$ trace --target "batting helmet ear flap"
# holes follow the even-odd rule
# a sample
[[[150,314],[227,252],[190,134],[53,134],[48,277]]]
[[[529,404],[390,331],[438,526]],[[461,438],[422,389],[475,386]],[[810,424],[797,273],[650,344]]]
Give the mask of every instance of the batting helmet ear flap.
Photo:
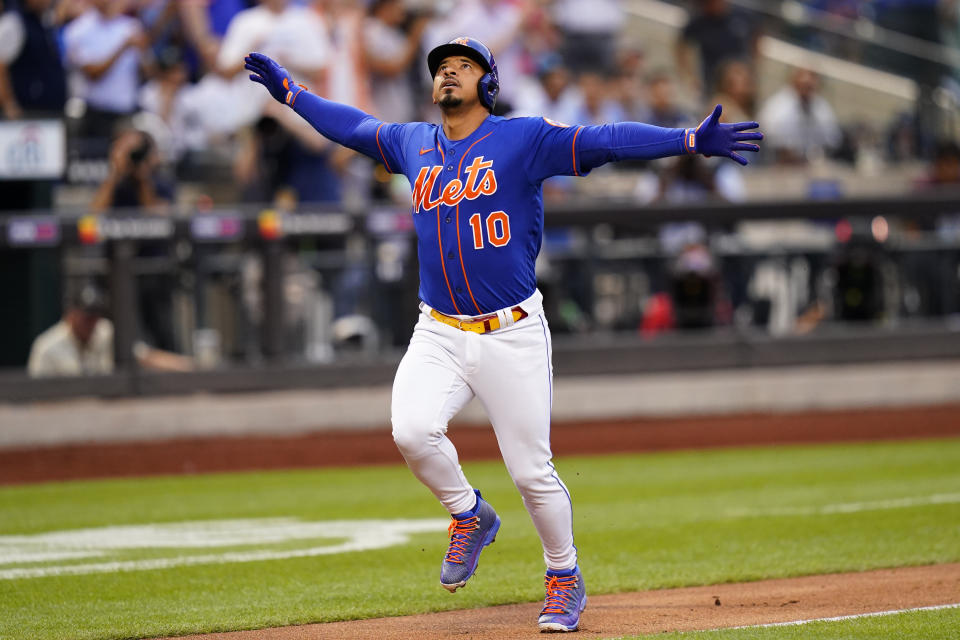
[[[499,93],[499,84],[494,74],[486,73],[478,82],[478,92],[480,101],[486,108],[492,112]]]

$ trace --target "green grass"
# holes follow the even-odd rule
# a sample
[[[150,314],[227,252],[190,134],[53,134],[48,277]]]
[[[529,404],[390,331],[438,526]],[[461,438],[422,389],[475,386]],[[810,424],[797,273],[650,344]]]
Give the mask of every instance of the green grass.
[[[803,514],[811,507],[960,493],[960,439],[842,446],[788,447],[558,459],[557,468],[574,496],[576,540],[591,594],[960,561],[960,505],[955,501],[898,508],[872,508],[851,513]],[[134,572],[0,580],[0,638],[48,639],[129,638],[405,614],[542,599],[542,554],[534,529],[501,462],[464,464],[467,475],[497,509],[504,523],[496,544],[489,548],[469,588],[452,597],[438,586],[439,563],[447,540],[442,533],[415,534],[409,543],[387,549],[284,560],[193,566]],[[404,467],[208,475],[83,482],[0,488],[0,537],[99,526],[242,518],[293,517],[310,521],[370,518],[444,518],[446,513]],[[928,624],[933,635],[938,624],[956,622],[956,611],[906,615],[902,624]],[[891,623],[891,619],[835,624],[866,629]],[[153,556],[158,552],[126,551],[123,558]],[[721,636],[787,638],[791,635]]]
[[[637,636],[633,638],[644,640],[655,637],[659,640],[888,640],[892,638],[911,638],[927,640],[956,640],[960,626],[960,608],[935,611],[915,611],[886,616],[827,622],[816,622],[802,625],[783,627],[719,630],[704,632],[671,633]]]

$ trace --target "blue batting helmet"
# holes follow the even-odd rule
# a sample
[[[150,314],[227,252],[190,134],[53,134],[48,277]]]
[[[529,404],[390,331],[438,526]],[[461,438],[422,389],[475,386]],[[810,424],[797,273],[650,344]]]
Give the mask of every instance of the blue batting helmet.
[[[433,49],[428,56],[428,66],[431,77],[435,77],[441,63],[445,58],[456,55],[465,56],[475,61],[483,67],[486,73],[478,82],[478,92],[480,101],[488,110],[492,111],[496,102],[500,87],[497,66],[491,51],[481,42],[475,39],[467,37],[458,37],[446,44],[441,45]]]

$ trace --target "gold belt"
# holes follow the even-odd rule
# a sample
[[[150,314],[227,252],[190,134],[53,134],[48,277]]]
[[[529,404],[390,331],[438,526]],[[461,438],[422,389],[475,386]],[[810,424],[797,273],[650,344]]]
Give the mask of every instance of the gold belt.
[[[430,314],[433,318],[443,323],[461,330],[473,332],[481,334],[488,332],[494,331],[501,328],[500,320],[497,314],[492,314],[476,317],[469,320],[461,320],[441,313],[432,308]],[[529,315],[521,307],[517,306],[510,309],[515,323]]]

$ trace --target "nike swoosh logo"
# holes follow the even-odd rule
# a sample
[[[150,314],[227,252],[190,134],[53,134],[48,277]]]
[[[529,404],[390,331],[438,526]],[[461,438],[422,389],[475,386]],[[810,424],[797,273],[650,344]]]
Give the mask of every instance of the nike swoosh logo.
[[[419,152],[420,155],[424,155],[434,150],[433,148],[424,148],[419,151]]]

